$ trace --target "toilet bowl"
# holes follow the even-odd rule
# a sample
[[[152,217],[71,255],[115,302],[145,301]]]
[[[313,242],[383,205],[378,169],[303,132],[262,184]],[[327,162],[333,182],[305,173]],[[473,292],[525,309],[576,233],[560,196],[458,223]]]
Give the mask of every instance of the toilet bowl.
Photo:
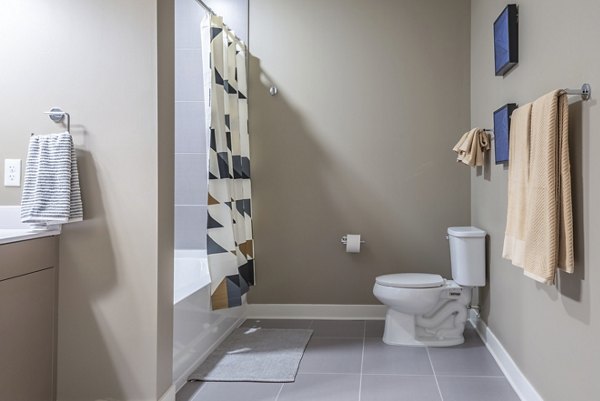
[[[395,345],[430,346],[449,346],[464,343],[463,333],[467,315],[467,308],[471,299],[471,293],[470,288],[463,288],[451,280],[445,280],[440,275],[406,273],[408,274],[395,274],[378,277],[373,291],[378,300],[387,306],[386,321],[383,340],[386,344]]]
[[[384,335],[383,340],[386,344],[416,346],[450,346],[464,343],[463,333],[467,317],[467,311],[470,304],[473,287],[485,286],[485,251],[484,246],[485,232],[475,227],[452,227],[447,230],[450,243],[451,263],[453,280],[448,280],[437,274],[417,273],[408,273],[390,274],[377,277],[373,290],[375,297],[387,307]]]

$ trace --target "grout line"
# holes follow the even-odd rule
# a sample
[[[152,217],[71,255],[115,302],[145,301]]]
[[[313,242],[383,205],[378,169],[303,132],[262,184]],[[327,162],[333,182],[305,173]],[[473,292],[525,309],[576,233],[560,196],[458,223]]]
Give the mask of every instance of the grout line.
[[[413,374],[391,373],[362,373],[363,376],[383,376],[406,377],[432,377],[436,375],[432,374]],[[466,378],[499,379],[505,379],[505,376],[488,376],[466,375],[446,375],[444,374],[439,377],[446,378]],[[353,373],[319,372],[298,372],[298,375],[302,375],[306,374],[311,375],[358,375],[361,373]]]
[[[360,375],[360,373],[352,373],[344,372],[346,373],[328,372],[299,372],[296,374],[301,375],[335,375],[340,376],[338,375],[355,376]]]
[[[275,398],[275,401],[278,401],[279,399],[279,397],[282,391],[285,384],[286,383],[282,383],[280,388]]]
[[[492,376],[474,375],[453,375],[443,374],[438,376],[442,377],[461,378],[483,378],[500,379],[504,379],[507,377],[503,376],[500,376],[496,375]]]
[[[358,401],[361,401],[362,393],[363,368],[364,360],[365,349],[366,337],[366,321],[363,321],[363,334],[362,343],[363,341],[362,347],[361,362],[360,371],[359,384],[359,388]]]
[[[431,374],[427,375],[423,374],[407,374],[387,373],[363,373],[363,376],[384,376],[405,377],[432,377],[435,375]]]
[[[444,400],[441,390],[436,373],[432,361],[429,350],[429,347],[425,347],[426,349],[427,354],[433,373],[437,388],[438,388],[438,392],[440,396],[441,401],[445,401]]]

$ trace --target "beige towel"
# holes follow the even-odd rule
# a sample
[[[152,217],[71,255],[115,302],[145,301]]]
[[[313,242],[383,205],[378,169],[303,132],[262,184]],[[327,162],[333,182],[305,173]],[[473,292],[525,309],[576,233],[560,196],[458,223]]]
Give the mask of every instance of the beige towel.
[[[508,194],[507,222],[502,257],[511,260],[514,265],[524,268],[525,250],[526,214],[527,210],[527,191],[529,180],[529,165],[531,116],[532,104],[528,103],[513,111],[511,118],[509,149]]]
[[[548,284],[554,283],[556,268],[560,268],[570,273],[574,272],[573,239],[573,227],[568,136],[568,100],[566,95],[558,89],[541,97],[533,103],[531,115],[531,125],[529,181],[527,196],[526,229],[525,236],[525,260],[524,267],[526,275],[538,281]]]
[[[457,161],[472,166],[483,166],[485,158],[485,151],[490,149],[489,135],[483,130],[479,128],[474,128],[463,135],[453,149],[454,151],[458,153]]]

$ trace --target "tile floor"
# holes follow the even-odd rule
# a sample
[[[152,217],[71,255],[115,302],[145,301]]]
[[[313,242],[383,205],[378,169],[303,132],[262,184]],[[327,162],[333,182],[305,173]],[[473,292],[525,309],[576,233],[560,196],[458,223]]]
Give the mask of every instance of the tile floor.
[[[384,321],[281,320],[247,320],[242,326],[249,327],[278,328],[312,328],[314,332],[301,363],[295,383],[244,383],[190,382],[185,385],[177,395],[177,401],[429,401],[520,401],[473,328],[469,327],[465,332],[465,343],[460,346],[444,348],[424,348],[389,346],[381,342]]]

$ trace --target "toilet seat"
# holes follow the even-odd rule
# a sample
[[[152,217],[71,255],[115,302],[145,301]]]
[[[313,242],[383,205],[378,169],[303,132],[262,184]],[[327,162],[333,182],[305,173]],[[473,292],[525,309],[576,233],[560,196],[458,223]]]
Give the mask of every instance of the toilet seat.
[[[400,273],[396,274],[391,274],[379,276],[376,279],[376,283],[385,287],[406,288],[431,288],[440,287],[445,284],[445,279],[441,276],[436,274],[418,273]]]

